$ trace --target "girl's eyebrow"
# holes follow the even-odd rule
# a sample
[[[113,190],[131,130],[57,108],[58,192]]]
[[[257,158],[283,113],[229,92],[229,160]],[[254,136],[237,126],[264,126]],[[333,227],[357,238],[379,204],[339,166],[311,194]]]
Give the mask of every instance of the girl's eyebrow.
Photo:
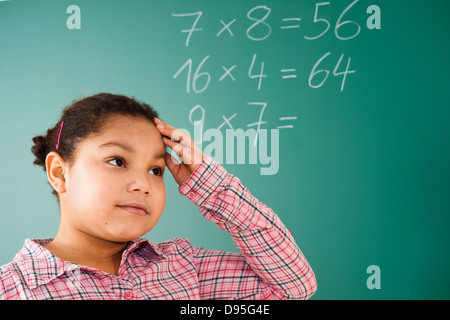
[[[117,142],[109,142],[107,143],[103,144],[99,146],[99,148],[108,147],[115,147],[113,146],[119,147],[130,153],[133,153],[135,149],[130,146]]]
[[[118,142],[113,141],[111,142],[110,142],[100,145],[99,148],[108,147],[117,147],[121,148],[130,153],[134,153],[135,151],[136,150],[132,147],[128,145]],[[165,159],[165,149],[164,151],[157,154],[155,154],[154,159]]]

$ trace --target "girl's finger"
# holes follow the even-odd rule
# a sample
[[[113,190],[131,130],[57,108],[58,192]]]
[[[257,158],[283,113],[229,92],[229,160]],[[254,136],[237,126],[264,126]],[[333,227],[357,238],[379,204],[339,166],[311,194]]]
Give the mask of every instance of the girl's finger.
[[[163,140],[166,146],[170,147],[178,156],[183,163],[187,165],[192,167],[192,172],[196,166],[202,163],[203,159],[203,153],[199,147],[195,143],[187,132],[175,128],[175,127],[168,125],[159,119],[155,118],[155,123],[159,131],[163,137]]]
[[[183,148],[183,147],[180,143],[171,140],[166,137],[163,137],[163,139],[164,143],[168,146],[181,158],[182,158],[184,153]]]
[[[181,162],[169,153],[166,153],[166,164],[170,171],[173,173],[175,168],[179,166],[181,163]]]
[[[174,141],[180,142],[183,146],[191,148],[193,144],[194,143],[190,136],[187,132],[178,129],[164,122],[157,118],[154,118],[156,125],[156,126],[162,135],[167,137]]]
[[[172,150],[178,143],[179,145],[179,142],[171,140],[171,139],[165,136],[163,136],[163,142],[164,142],[166,146],[170,147]]]
[[[159,120],[157,120],[156,122],[155,120],[156,127],[163,136],[166,136],[172,139],[172,140],[181,141],[180,137],[183,136],[182,131],[178,130],[174,127],[167,124]]]
[[[194,142],[193,141],[188,133],[184,131],[177,129],[173,129],[162,128],[158,125],[157,127],[163,137],[166,137],[173,141],[174,141],[183,145],[184,147],[191,148]]]
[[[200,149],[193,149],[184,146],[180,143],[175,142],[170,140],[169,139],[164,137],[163,139],[167,146],[169,146],[178,156],[183,163],[187,165],[199,164],[202,162],[203,156],[203,155]]]
[[[156,127],[163,137],[168,137],[170,139],[175,140],[177,139],[172,139],[172,133],[173,131],[169,129],[162,126],[163,125],[158,124]]]
[[[172,129],[172,130],[176,129],[176,128],[172,126],[157,118],[154,118],[154,121],[156,125],[159,125],[167,129]]]

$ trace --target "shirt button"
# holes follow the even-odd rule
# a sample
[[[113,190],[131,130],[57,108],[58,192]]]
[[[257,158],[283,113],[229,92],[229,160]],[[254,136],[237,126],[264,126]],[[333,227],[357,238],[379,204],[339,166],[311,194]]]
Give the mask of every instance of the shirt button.
[[[133,293],[131,292],[125,292],[124,297],[126,300],[131,300],[133,297]]]
[[[190,192],[189,191],[188,198],[192,200],[196,195],[195,192]]]

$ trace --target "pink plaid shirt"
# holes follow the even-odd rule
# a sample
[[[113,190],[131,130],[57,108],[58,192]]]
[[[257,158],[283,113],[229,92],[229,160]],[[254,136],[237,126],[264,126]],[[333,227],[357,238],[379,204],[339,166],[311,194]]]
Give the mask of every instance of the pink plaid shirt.
[[[228,231],[240,253],[216,251],[193,246],[188,240],[180,238],[154,244],[145,239],[137,239],[130,242],[123,254],[118,276],[112,275],[99,270],[60,259],[43,247],[52,239],[27,240],[12,262],[0,267],[0,300],[5,299],[124,299],[129,300],[150,299],[308,299],[316,291],[316,282],[314,274],[290,233],[272,210],[252,196],[236,177],[229,173],[209,156],[205,155],[204,161],[179,189],[180,193],[187,196],[200,210],[205,218],[215,223],[222,229]]]

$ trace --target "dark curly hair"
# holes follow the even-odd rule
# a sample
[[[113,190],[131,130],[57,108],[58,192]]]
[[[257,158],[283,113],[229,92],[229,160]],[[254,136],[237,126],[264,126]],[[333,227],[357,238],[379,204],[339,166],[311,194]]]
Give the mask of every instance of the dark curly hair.
[[[73,102],[63,110],[61,117],[54,127],[48,129],[46,135],[40,135],[33,138],[32,140],[34,144],[31,149],[36,158],[33,163],[40,166],[46,171],[45,161],[48,154],[53,151],[57,152],[64,160],[70,164],[75,159],[77,144],[92,135],[100,132],[107,120],[116,115],[125,115],[144,118],[151,122],[159,114],[152,107],[147,104],[126,96],[107,93],[99,93]],[[58,151],[55,147],[59,136]],[[61,132],[59,134],[60,126],[64,120]],[[53,193],[57,196],[57,192],[53,189]]]

